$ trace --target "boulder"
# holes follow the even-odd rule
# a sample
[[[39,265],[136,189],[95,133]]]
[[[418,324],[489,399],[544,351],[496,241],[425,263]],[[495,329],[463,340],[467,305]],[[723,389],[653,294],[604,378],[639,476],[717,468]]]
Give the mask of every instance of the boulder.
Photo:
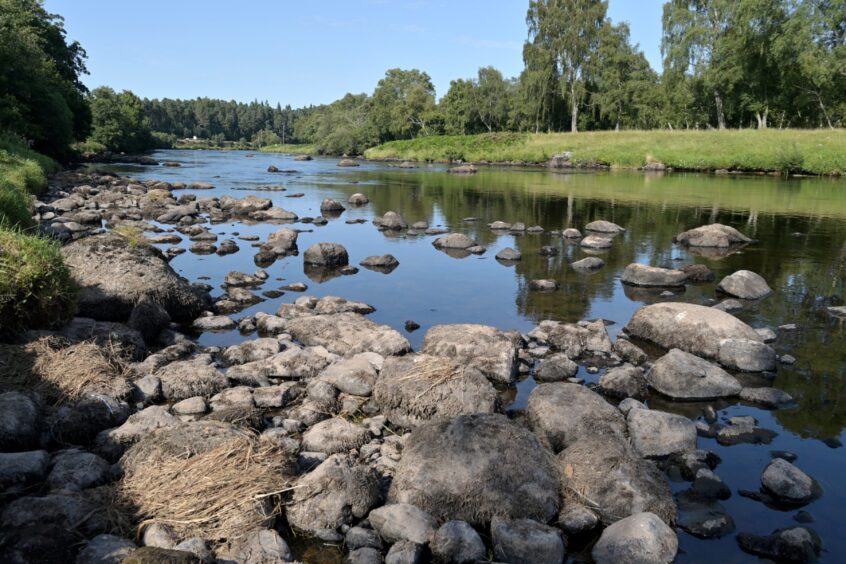
[[[164,366],[157,371],[154,375],[160,379],[163,397],[168,400],[173,400],[177,401],[196,396],[211,396],[228,387],[229,383],[225,375],[210,364],[203,364],[194,360],[187,361],[177,361]]]
[[[676,507],[666,476],[654,462],[642,458],[626,444],[618,440],[601,436],[579,440],[560,453],[557,460],[566,504],[590,501],[591,507],[599,516],[603,524],[608,525],[630,515],[646,511],[654,513],[667,523],[672,525],[676,516]]]
[[[560,382],[575,376],[578,372],[579,368],[577,364],[564,354],[558,353],[549,356],[543,359],[536,371],[534,377],[535,381],[543,383],[546,382]]]
[[[348,253],[342,245],[335,243],[316,243],[308,248],[305,252],[303,256],[305,264],[333,268],[341,267],[348,265],[349,261]]]
[[[399,267],[399,262],[393,255],[387,254],[386,255],[376,256],[370,256],[361,261],[359,265],[372,270],[388,273]]]
[[[568,228],[563,230],[561,234],[563,238],[570,239],[578,239],[582,237],[581,233],[578,229],[572,228]]]
[[[373,388],[377,380],[378,375],[376,365],[381,366],[384,360],[381,356],[374,353],[361,353],[351,357],[343,359],[330,365],[321,372],[319,379],[329,383],[343,393],[358,396],[370,396],[373,392]]]
[[[522,257],[521,252],[510,247],[506,247],[498,252],[495,256],[496,259],[502,261],[520,261]]]
[[[590,553],[596,564],[616,564],[620,562],[628,562],[642,564],[669,564],[674,561],[678,550],[678,539],[675,532],[655,514],[648,512],[642,512],[618,521],[606,528]]]
[[[467,522],[459,520],[446,521],[436,532],[430,544],[430,548],[434,556],[445,562],[450,562],[458,564],[467,564],[474,563],[485,558],[486,554],[485,546],[480,536]]]
[[[676,348],[705,358],[718,359],[720,343],[723,339],[747,339],[761,342],[760,336],[749,326],[730,314],[711,308],[693,304],[674,302],[669,302],[645,306],[636,311],[625,329],[629,335],[649,341],[668,349]]]
[[[348,203],[355,206],[359,206],[366,205],[369,201],[368,197],[361,193],[356,193],[351,195],[348,199]]]
[[[431,355],[451,358],[475,368],[491,381],[498,383],[510,383],[514,381],[517,371],[517,346],[506,334],[490,326],[474,324],[456,324],[454,325],[437,325],[430,328],[425,335],[421,352]]]
[[[621,281],[625,284],[644,287],[683,287],[688,276],[681,270],[661,268],[644,265],[636,263],[633,263],[628,265],[622,274]]]
[[[259,338],[228,347],[223,351],[222,356],[227,365],[238,365],[265,359],[277,354],[280,350],[282,345],[276,338]]]
[[[217,562],[223,563],[234,562],[248,564],[276,564],[282,562],[294,562],[293,555],[286,541],[274,529],[261,529],[251,531],[231,542],[222,550],[217,552]]]
[[[594,235],[589,235],[580,240],[580,246],[587,249],[602,250],[611,248],[612,244],[612,239],[606,236]]]
[[[11,453],[0,453],[0,489],[14,491],[13,486],[26,486],[43,481],[47,474],[50,457],[46,451],[42,450]]]
[[[763,387],[751,388],[742,388],[739,395],[741,399],[752,403],[756,403],[772,409],[779,408],[793,403],[794,399],[790,394],[779,389],[771,387]]]
[[[761,478],[761,483],[764,490],[772,495],[779,501],[791,504],[804,504],[812,500],[820,495],[821,489],[815,480],[793,464],[781,458],[774,458],[763,472]]]
[[[559,514],[557,521],[558,524],[565,533],[569,535],[577,535],[591,531],[599,524],[599,518],[594,511],[582,505],[574,503],[568,503]]]
[[[322,212],[337,213],[342,212],[346,209],[341,203],[331,198],[325,198],[320,205],[320,211]]]
[[[476,414],[460,416],[450,421],[432,422],[417,426],[405,441],[402,458],[397,467],[387,496],[390,503],[408,503],[416,506],[439,520],[461,519],[473,525],[486,526],[494,515],[513,519],[530,518],[546,523],[558,512],[559,502],[556,470],[551,456],[534,435],[500,414]]]
[[[675,236],[673,241],[682,245],[692,247],[721,248],[727,248],[733,245],[752,242],[752,239],[744,235],[734,228],[720,224],[710,224],[686,231]]]
[[[192,326],[195,329],[202,331],[229,331],[235,329],[236,325],[234,320],[227,316],[221,315],[212,315],[210,316],[203,316],[198,318],[193,321]]]
[[[605,394],[622,399],[630,397],[642,399],[646,396],[647,388],[647,382],[644,376],[643,369],[626,363],[620,366],[608,369],[600,378],[598,382],[599,389]]]
[[[377,324],[360,314],[347,312],[327,315],[307,315],[285,321],[285,329],[298,341],[309,346],[324,346],[329,352],[344,356],[352,356],[364,352],[373,352],[386,357],[410,352],[411,348],[409,341],[397,331],[388,326]]]
[[[384,230],[400,231],[407,228],[407,224],[400,213],[389,211],[384,214],[379,223],[379,227]]]
[[[166,407],[158,406],[150,406],[130,416],[125,423],[118,427],[100,432],[96,437],[95,444],[97,451],[109,460],[116,460],[130,446],[154,430],[163,427],[180,426],[184,424],[175,416],[169,413]]]
[[[548,383],[537,386],[529,396],[526,413],[530,426],[540,438],[543,443],[556,453],[583,439],[602,437],[621,442],[625,441],[625,420],[618,410],[599,395],[582,385],[569,383]]]
[[[643,456],[649,458],[659,458],[696,449],[697,432],[694,423],[686,417],[680,415],[649,409],[632,409],[627,416],[628,430],[634,449]]]
[[[266,242],[260,246],[263,252],[270,253],[277,256],[285,256],[297,252],[297,245],[298,233],[292,229],[286,228],[282,228],[270,234]]]
[[[560,532],[554,528],[529,519],[520,519],[512,520],[494,517],[491,523],[491,535],[494,557],[498,562],[513,563],[531,562],[541,564],[562,564],[566,553],[566,546]]]
[[[368,517],[370,523],[384,541],[390,544],[405,540],[424,545],[428,543],[434,534],[437,525],[431,515],[412,505],[404,503],[397,503],[382,506],[372,510]]]
[[[742,299],[753,300],[762,298],[772,293],[772,289],[768,285],[766,281],[758,274],[748,270],[740,270],[722,279],[718,285],[718,289],[726,294]]]
[[[676,400],[689,401],[698,401],[737,396],[741,390],[741,385],[735,377],[731,375],[715,364],[691,354],[678,349],[672,349],[654,363],[646,378],[650,387],[662,394]]]
[[[132,244],[129,239],[111,232],[77,240],[63,247],[61,252],[75,282],[79,286],[78,311],[80,315],[103,321],[122,321],[129,318],[133,309],[143,298],[147,298],[163,307],[172,320],[179,322],[190,322],[209,306],[208,299],[174,271],[163,254],[155,246],[144,244]]]
[[[343,453],[360,447],[370,439],[370,432],[364,427],[355,424],[341,417],[335,417],[320,422],[312,426],[302,435],[302,450],[312,452],[322,452],[328,454]]]
[[[584,230],[594,232],[612,234],[617,234],[625,232],[626,229],[612,222],[601,220],[596,220],[586,225]]]
[[[34,398],[19,392],[12,391],[0,394],[0,451],[23,450],[39,446],[40,440],[42,413],[41,405]]]
[[[380,498],[378,481],[375,472],[366,466],[355,464],[351,458],[345,455],[336,454],[329,457],[313,470],[300,478],[297,482],[290,503],[286,509],[287,520],[291,526],[298,530],[314,534],[328,530],[334,530],[341,526],[365,517]]]
[[[91,539],[80,552],[76,560],[76,564],[119,564],[138,547],[131,541],[111,534],[100,534]]]
[[[50,462],[51,469],[46,481],[49,487],[54,490],[77,491],[100,485],[106,482],[110,476],[111,466],[107,461],[95,454],[77,449],[68,449],[55,452]]]
[[[680,270],[686,274],[688,282],[698,282],[696,283],[713,282],[715,279],[715,275],[706,265],[700,264],[690,264],[682,267]]]
[[[528,285],[529,290],[533,291],[544,292],[551,292],[556,290],[560,288],[560,284],[558,281],[550,279],[538,279],[534,280],[531,280]]]
[[[401,540],[391,546],[384,560],[385,564],[423,564],[424,560],[425,546],[409,540]]]
[[[742,550],[755,555],[780,562],[798,562],[802,563],[816,562],[822,551],[821,539],[815,531],[807,527],[798,526],[776,530],[769,535],[756,535],[748,533],[738,533],[737,538],[738,544]]]
[[[598,355],[603,356],[611,353],[613,347],[602,319],[593,322],[572,324],[564,323],[555,323],[548,326],[547,333],[547,341],[554,348],[571,358],[576,358],[585,354]]]
[[[465,234],[461,233],[451,233],[436,239],[432,244],[439,249],[454,249],[465,250],[478,245],[475,241]]]
[[[412,428],[426,421],[451,419],[457,416],[478,413],[492,413],[497,409],[498,401],[496,390],[479,370],[450,358],[437,357],[424,354],[413,354],[400,357],[390,357],[386,359],[373,391],[373,398],[380,411],[392,424],[406,428]]]
[[[772,348],[759,340],[737,339],[724,339],[720,341],[717,360],[722,365],[730,369],[745,372],[759,372],[776,370],[776,353]],[[758,334],[759,338],[764,339]]]
[[[586,258],[573,262],[570,266],[575,270],[581,272],[592,272],[600,269],[605,266],[605,262],[601,259],[597,257],[586,257]]]
[[[315,377],[327,366],[337,360],[337,356],[329,352],[321,346],[301,348],[294,346],[267,358],[234,366],[227,371],[227,377],[240,381],[251,381],[259,382],[268,378],[310,379]]]

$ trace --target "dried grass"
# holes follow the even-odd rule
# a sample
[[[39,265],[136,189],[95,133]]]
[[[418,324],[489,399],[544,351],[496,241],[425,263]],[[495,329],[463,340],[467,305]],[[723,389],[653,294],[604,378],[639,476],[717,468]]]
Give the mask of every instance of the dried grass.
[[[274,445],[258,441],[253,434],[241,433],[202,452],[176,451],[167,440],[159,442],[155,433],[131,449],[123,460],[126,473],[118,487],[124,503],[130,506],[141,529],[153,523],[170,525],[180,538],[199,536],[220,542],[238,537],[258,528],[266,526],[282,511],[281,495],[290,490],[290,456]]]
[[[68,345],[62,338],[44,337],[23,345],[0,345],[0,389],[29,389],[37,392],[49,401],[58,404],[76,401],[87,393],[102,393],[117,397],[125,396],[129,390],[127,379],[130,373],[124,360],[125,352],[118,344],[110,343],[102,346],[90,340]]]
[[[418,400],[425,396],[434,389],[455,379],[460,378],[463,374],[463,367],[451,359],[432,357],[416,364],[413,372],[403,377],[398,379],[398,383],[413,379],[416,380],[426,380],[430,382],[430,386],[416,395],[414,399]]]

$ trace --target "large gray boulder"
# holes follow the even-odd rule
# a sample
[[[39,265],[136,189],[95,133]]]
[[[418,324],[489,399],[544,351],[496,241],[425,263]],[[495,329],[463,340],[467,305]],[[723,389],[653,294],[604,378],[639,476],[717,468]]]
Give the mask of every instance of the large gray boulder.
[[[495,559],[499,562],[516,564],[526,562],[541,564],[562,564],[566,553],[566,546],[559,530],[530,519],[520,519],[512,520],[494,517],[491,523],[491,537]]]
[[[704,358],[717,359],[719,355],[720,342],[724,339],[746,339],[762,342],[761,338],[754,329],[730,314],[713,308],[687,303],[669,302],[645,306],[636,311],[625,329],[629,335],[649,341],[668,349],[677,348]]]
[[[402,458],[396,469],[388,496],[390,503],[409,503],[427,512],[439,520],[460,519],[477,526],[486,526],[494,515],[513,519],[530,518],[546,523],[558,512],[559,502],[557,472],[551,455],[533,434],[501,415],[492,414],[461,415],[450,421],[426,423],[417,427],[406,440]]]
[[[227,373],[228,377],[243,382],[249,381],[260,382],[269,378],[311,379],[315,377],[326,367],[339,358],[320,346],[302,348],[294,346],[267,358],[231,367]]]
[[[621,413],[601,396],[581,385],[569,383],[546,383],[538,386],[530,394],[526,411],[529,424],[544,444],[556,453],[583,439],[601,437],[620,442],[625,442],[625,421]]]
[[[517,346],[507,335],[493,327],[474,324],[456,324],[454,325],[438,325],[431,327],[425,335],[421,352],[432,355],[453,358],[478,370],[491,381],[499,383],[510,383],[515,380],[517,369]]]
[[[333,531],[342,525],[351,523],[366,516],[370,510],[379,500],[379,485],[375,472],[366,466],[356,464],[347,455],[335,454],[328,458],[313,470],[299,479],[294,490],[290,504],[286,507],[286,513],[289,524],[295,529],[314,534],[329,530]]]
[[[560,472],[565,503],[583,503],[590,499],[591,507],[599,516],[603,524],[607,525],[633,514],[645,511],[653,512],[668,524],[674,523],[676,515],[676,506],[665,475],[654,462],[642,458],[625,443],[605,437],[593,437],[578,441],[560,453],[557,462]]]
[[[452,520],[443,524],[436,532],[430,544],[431,551],[438,558],[445,562],[453,562],[457,564],[469,564],[484,559],[486,555],[485,546],[481,538],[474,528],[464,521],[458,520]]]
[[[298,233],[292,229],[286,228],[282,228],[269,235],[267,241],[261,246],[261,250],[265,252],[271,253],[277,256],[284,256],[297,252],[297,245]]]
[[[31,397],[16,391],[0,394],[0,450],[4,451],[15,450],[24,450],[39,446],[41,429],[42,410],[40,403]]]
[[[696,356],[678,349],[673,349],[656,361],[646,376],[649,386],[660,393],[676,400],[689,401],[697,401],[736,396],[740,393],[742,387],[736,378],[715,364]]]
[[[612,222],[604,220],[597,220],[587,224],[584,230],[594,232],[612,234],[617,234],[625,232],[626,229]]]
[[[596,564],[616,564],[621,562],[643,564],[669,564],[674,561],[678,548],[678,539],[675,532],[654,513],[644,512],[630,516],[615,523],[606,528],[593,548],[591,554]]]
[[[50,463],[51,469],[46,481],[52,490],[77,491],[100,485],[108,480],[111,472],[111,465],[98,455],[77,449],[68,449],[59,451],[54,454]]]
[[[137,548],[135,544],[131,541],[111,534],[100,534],[91,539],[80,552],[76,561],[77,564],[119,564]]]
[[[820,537],[814,530],[807,527],[796,526],[773,531],[770,535],[758,535],[742,532],[737,535],[737,542],[741,549],[752,554],[779,562],[816,562],[822,550],[822,545]]]
[[[587,323],[550,323],[545,331],[546,339],[550,346],[571,358],[576,358],[583,355],[598,355],[602,356],[611,353],[613,346],[602,319]]]
[[[309,428],[302,436],[302,450],[310,452],[322,452],[328,454],[343,453],[360,447],[370,439],[370,433],[366,428],[351,422],[341,417],[334,417],[318,423]]]
[[[680,270],[655,267],[634,263],[627,265],[621,277],[621,281],[625,284],[644,287],[679,287],[684,286],[688,275]]]
[[[642,399],[646,396],[647,388],[647,384],[642,368],[626,363],[620,366],[608,369],[600,378],[598,382],[598,387],[604,394],[622,399],[632,397],[630,398]]]
[[[322,346],[332,353],[344,356],[352,356],[364,352],[374,352],[383,356],[403,354],[412,350],[408,340],[396,330],[386,325],[379,325],[357,313],[346,312],[326,315],[306,315],[285,321],[285,328],[295,339],[308,346]]]
[[[146,297],[163,307],[172,320],[179,322],[190,322],[211,305],[206,294],[202,294],[174,271],[161,251],[152,245],[143,243],[133,244],[130,240],[115,233],[106,233],[77,240],[63,247],[61,252],[75,282],[79,286],[78,309],[79,315],[102,321],[123,321],[129,318],[134,307]]]
[[[465,250],[478,245],[475,241],[465,234],[461,233],[450,233],[442,237],[436,239],[432,244],[439,249],[454,249]]]
[[[451,419],[457,416],[478,413],[494,413],[498,404],[496,391],[483,374],[471,366],[464,365],[451,358],[437,357],[424,354],[414,354],[401,357],[391,357],[385,360],[381,373],[375,385],[373,397],[382,414],[393,424],[401,427],[412,428],[425,421]]]
[[[346,358],[334,363],[321,372],[319,379],[329,383],[343,393],[359,396],[371,396],[378,376],[377,367],[383,366],[385,359],[375,353],[361,353],[349,358]]]
[[[257,529],[237,538],[217,553],[217,562],[223,563],[232,562],[251,564],[276,564],[282,562],[290,562],[294,561],[292,553],[286,541],[274,529]]]
[[[746,236],[734,228],[720,224],[710,224],[686,231],[675,236],[674,241],[685,246],[695,247],[718,248],[727,248],[733,245],[752,242],[752,239]]]
[[[303,258],[305,264],[323,267],[334,268],[345,266],[349,264],[349,257],[347,251],[342,245],[335,243],[327,243],[323,242],[314,244],[305,251]]]
[[[24,486],[43,481],[47,473],[50,457],[48,453],[42,450],[24,452],[6,453],[0,452],[0,488],[5,489],[15,486]]]
[[[196,396],[211,396],[228,387],[229,382],[226,376],[212,365],[190,360],[188,361],[178,361],[165,365],[156,372],[155,376],[159,378],[163,395],[165,399],[177,401]]]
[[[633,409],[628,412],[627,419],[629,435],[635,450],[645,457],[650,458],[659,458],[695,450],[697,437],[696,428],[692,421],[685,416],[649,409]]]
[[[803,471],[791,463],[781,458],[775,458],[764,470],[761,477],[761,482],[765,491],[773,495],[780,501],[792,504],[804,504],[819,496],[821,490],[816,481]]]
[[[740,270],[722,279],[718,285],[719,290],[729,295],[742,299],[754,300],[762,298],[772,293],[772,289],[768,285],[764,278],[754,272],[747,270]]]
[[[436,530],[436,523],[432,516],[417,507],[404,503],[397,503],[382,506],[372,510],[368,517],[370,523],[384,541],[391,543],[407,540],[423,545],[429,543]]]
[[[773,371],[776,367],[776,354],[773,348],[762,342],[745,339],[725,339],[720,342],[717,362],[730,369],[745,372]]]

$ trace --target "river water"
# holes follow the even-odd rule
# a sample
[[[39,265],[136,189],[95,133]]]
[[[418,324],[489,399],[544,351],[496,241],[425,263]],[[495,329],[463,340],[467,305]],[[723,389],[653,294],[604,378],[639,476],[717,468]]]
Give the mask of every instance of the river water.
[[[773,508],[737,494],[738,490],[759,490],[761,473],[776,449],[797,454],[796,464],[820,483],[825,493],[806,507],[823,542],[823,561],[846,561],[846,521],[842,509],[846,503],[846,449],[839,446],[846,438],[846,327],[827,313],[826,306],[843,305],[846,274],[846,181],[837,179],[749,177],[613,172],[566,173],[537,169],[482,168],[473,176],[449,175],[441,164],[406,170],[366,161],[356,168],[337,168],[335,158],[300,162],[288,156],[234,151],[161,151],[152,155],[160,161],[179,161],[181,167],[108,167],[139,179],[213,183],[215,189],[196,191],[197,197],[258,195],[301,216],[320,216],[319,205],[325,197],[344,202],[357,191],[369,196],[370,205],[349,209],[323,227],[298,222],[300,252],[317,242],[339,242],[347,248],[353,266],[369,255],[393,254],[401,265],[388,275],[362,268],[357,275],[311,280],[304,271],[302,255],[279,260],[267,269],[270,277],[262,292],[295,282],[307,283],[309,296],[336,295],[376,306],[372,319],[403,331],[417,350],[429,326],[446,323],[479,323],[526,332],[543,319],[566,321],[601,318],[614,323],[607,328],[613,339],[638,307],[666,299],[706,304],[715,297],[716,283],[693,285],[669,298],[623,286],[618,278],[631,261],[669,268],[696,262],[708,265],[719,279],[741,268],[755,271],[766,279],[775,293],[736,315],[756,328],[796,324],[796,331],[781,331],[773,347],[798,359],[794,366],[780,366],[773,384],[796,398],[796,408],[769,411],[741,403],[718,404],[720,418],[750,414],[779,435],[768,445],[721,446],[713,439],[699,438],[699,447],[715,452],[723,459],[716,472],[734,492],[723,504],[741,531],[763,534],[794,525],[797,509]],[[390,210],[400,212],[409,224],[419,220],[466,233],[488,249],[484,255],[455,258],[433,248],[431,236],[388,236],[369,222]],[[597,219],[613,221],[628,229],[601,257],[607,265],[594,274],[578,274],[568,264],[587,256],[579,246],[547,232],[586,224]],[[733,226],[759,242],[726,257],[702,256],[672,244],[674,234],[714,221]],[[254,272],[253,250],[248,242],[237,240],[242,250],[229,256],[182,254],[171,261],[174,268],[189,279],[211,283],[217,296],[227,271]],[[738,549],[733,534],[703,541],[680,530],[679,562],[744,562],[754,558]],[[263,242],[279,225],[224,223],[209,227],[221,239],[257,234]],[[517,235],[491,232],[486,225],[496,220],[542,226],[546,233]],[[302,295],[290,292],[258,304],[232,317],[271,312]],[[199,335],[202,345],[229,345],[249,339],[236,331]],[[674,404],[653,398],[648,404],[698,418],[704,405]],[[528,292],[528,281],[541,278],[558,279],[562,289],[552,293]],[[524,259],[514,266],[501,265],[493,256],[505,246],[520,250]],[[519,383],[511,409],[520,409],[534,384],[531,379]],[[545,244],[560,248],[558,257],[542,257],[537,251]],[[415,320],[422,328],[409,334],[402,329],[406,320]],[[254,191],[257,186],[282,185],[286,191]],[[599,378],[582,368],[579,375],[591,383]],[[674,492],[686,489],[689,483],[673,482]],[[270,164],[290,173],[266,173]],[[347,224],[350,219],[365,219],[365,224]]]

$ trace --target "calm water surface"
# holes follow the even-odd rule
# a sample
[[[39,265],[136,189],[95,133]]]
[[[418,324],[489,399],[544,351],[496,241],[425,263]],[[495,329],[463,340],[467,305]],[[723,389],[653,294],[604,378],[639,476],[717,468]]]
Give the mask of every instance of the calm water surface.
[[[660,298],[659,293],[623,287],[618,277],[631,261],[665,268],[703,262],[720,278],[741,268],[759,272],[776,292],[737,315],[755,328],[795,323],[799,330],[780,334],[774,346],[779,354],[791,354],[798,360],[793,367],[780,366],[774,384],[797,399],[796,408],[768,411],[739,403],[720,405],[720,416],[752,415],[779,434],[770,445],[719,446],[714,439],[699,438],[699,447],[717,452],[723,461],[715,470],[735,493],[722,503],[737,523],[737,530],[762,534],[793,525],[796,510],[780,511],[736,494],[738,489],[757,490],[771,450],[788,450],[798,455],[797,465],[820,482],[825,495],[802,509],[812,513],[824,546],[823,561],[846,562],[846,484],[846,449],[840,447],[846,424],[846,328],[826,313],[826,306],[843,305],[846,268],[846,181],[825,179],[782,179],[767,177],[715,177],[700,175],[645,175],[638,173],[558,173],[545,170],[484,169],[469,177],[447,175],[443,166],[433,165],[407,170],[370,162],[356,168],[337,168],[335,158],[296,163],[291,157],[258,153],[201,151],[161,151],[153,157],[180,162],[181,168],[111,167],[140,179],[214,183],[215,189],[195,192],[198,197],[259,195],[301,216],[320,216],[319,203],[328,196],[344,203],[351,194],[362,191],[372,200],[368,206],[348,210],[324,227],[298,223],[300,252],[315,242],[343,243],[354,266],[367,256],[391,253],[401,265],[388,276],[362,268],[358,274],[314,281],[305,274],[301,255],[280,260],[267,269],[271,275],[262,292],[293,282],[306,282],[310,296],[336,295],[372,304],[378,309],[370,318],[402,330],[406,319],[418,322],[422,329],[407,335],[416,350],[429,326],[446,323],[480,323],[527,332],[543,319],[566,321],[601,318],[614,322],[608,329],[613,339],[638,307],[666,299],[703,303],[715,297],[715,283],[690,286],[672,298]],[[578,227],[598,218],[612,221],[628,228],[608,252],[598,254],[607,264],[597,273],[585,275],[569,269],[569,263],[587,256],[578,245],[549,234],[510,235],[491,232],[486,224],[496,220],[538,225],[548,230]],[[378,231],[369,221],[391,210],[400,212],[409,224],[420,220],[466,233],[488,248],[487,254],[458,259],[433,249],[433,236],[392,236]],[[672,244],[674,234],[712,221],[731,225],[759,241],[728,257],[700,256]],[[206,277],[219,296],[224,276],[231,270],[253,273],[255,248],[240,240],[240,252],[225,257],[182,254],[172,261],[173,268],[193,281]],[[745,562],[755,559],[739,550],[732,534],[717,540],[700,540],[680,530],[679,562]],[[235,234],[265,237],[279,225],[226,223],[209,227],[222,240]],[[199,339],[203,345],[229,345],[249,338],[235,332],[202,334]],[[280,298],[267,300],[232,317],[277,310],[279,304],[295,300],[300,294],[287,293]],[[548,294],[527,292],[529,280],[552,277],[561,283],[561,291]],[[493,259],[497,251],[508,246],[521,250],[524,259],[515,266],[504,266]],[[653,406],[699,418],[702,406],[651,401]],[[513,408],[522,407],[534,384],[530,379],[519,384]],[[560,247],[560,255],[548,259],[537,254],[543,244]],[[284,192],[255,191],[256,186],[284,185]],[[266,173],[269,164],[296,173]],[[350,225],[344,221],[363,217],[367,223]],[[581,376],[591,382],[599,378],[582,370]],[[672,484],[680,492],[690,484]]]

